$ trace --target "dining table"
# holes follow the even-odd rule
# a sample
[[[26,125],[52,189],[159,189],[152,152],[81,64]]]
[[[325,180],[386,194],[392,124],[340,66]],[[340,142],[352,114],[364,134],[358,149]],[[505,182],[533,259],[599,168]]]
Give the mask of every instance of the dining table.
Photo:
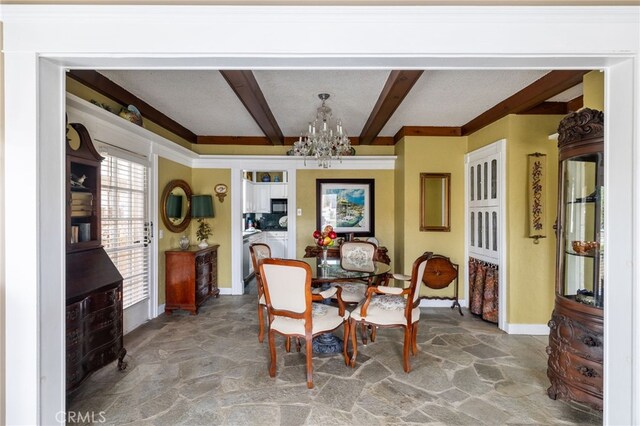
[[[368,286],[368,282],[373,282],[384,277],[390,272],[391,268],[389,264],[381,262],[368,260],[358,261],[350,261],[346,259],[334,258],[329,258],[325,261],[320,257],[305,257],[300,259],[311,266],[312,276],[312,286],[319,287],[323,290],[329,288],[331,282],[338,284],[341,282],[360,283],[364,286]],[[342,353],[343,345],[342,339],[336,336],[332,333],[324,333],[313,339],[313,352],[320,354],[331,354]],[[332,303],[329,299],[324,303]]]

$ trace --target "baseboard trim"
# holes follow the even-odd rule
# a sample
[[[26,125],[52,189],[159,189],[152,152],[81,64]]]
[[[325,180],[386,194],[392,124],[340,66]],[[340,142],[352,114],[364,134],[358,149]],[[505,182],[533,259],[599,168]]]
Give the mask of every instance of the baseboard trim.
[[[508,334],[521,335],[549,335],[550,331],[549,327],[545,324],[513,324],[507,323],[504,331]]]
[[[232,295],[233,293],[233,289],[229,287],[230,288],[219,288],[220,293],[218,294],[223,295]]]
[[[453,305],[453,300],[446,300],[426,299],[421,299],[419,307],[445,307],[449,308]],[[466,300],[459,300],[460,305],[464,308],[468,306]]]
[[[159,306],[158,304],[157,316],[161,315],[165,313],[165,304],[160,304]]]

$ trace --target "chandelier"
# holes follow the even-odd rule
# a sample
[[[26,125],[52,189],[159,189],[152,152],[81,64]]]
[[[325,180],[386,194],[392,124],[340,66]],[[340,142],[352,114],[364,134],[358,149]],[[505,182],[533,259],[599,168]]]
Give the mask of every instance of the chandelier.
[[[322,100],[321,106],[317,108],[317,113],[314,121],[309,123],[308,131],[305,135],[304,132],[293,145],[293,154],[299,156],[305,156],[305,166],[307,157],[315,157],[319,167],[326,168],[330,167],[332,159],[336,158],[341,161],[342,155],[348,155],[351,151],[351,145],[340,120],[336,121],[335,128],[331,128],[330,123],[332,116],[332,109],[324,104],[330,95],[326,93],[321,93],[317,96]]]

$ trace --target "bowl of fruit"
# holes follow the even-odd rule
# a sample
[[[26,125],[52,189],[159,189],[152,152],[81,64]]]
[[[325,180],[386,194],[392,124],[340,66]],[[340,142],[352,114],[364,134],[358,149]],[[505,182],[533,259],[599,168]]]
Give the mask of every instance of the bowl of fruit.
[[[316,229],[313,233],[313,237],[317,245],[322,248],[322,265],[327,265],[327,252],[328,248],[334,245],[337,237],[336,233],[331,225],[326,225],[322,231]]]

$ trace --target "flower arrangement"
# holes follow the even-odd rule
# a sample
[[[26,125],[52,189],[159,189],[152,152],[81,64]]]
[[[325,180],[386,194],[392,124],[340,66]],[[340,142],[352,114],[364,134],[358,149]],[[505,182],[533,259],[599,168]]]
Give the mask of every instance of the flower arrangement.
[[[313,237],[315,240],[317,245],[324,249],[334,245],[334,242],[337,237],[336,233],[331,225],[326,225],[322,231],[316,230],[313,233]]]

